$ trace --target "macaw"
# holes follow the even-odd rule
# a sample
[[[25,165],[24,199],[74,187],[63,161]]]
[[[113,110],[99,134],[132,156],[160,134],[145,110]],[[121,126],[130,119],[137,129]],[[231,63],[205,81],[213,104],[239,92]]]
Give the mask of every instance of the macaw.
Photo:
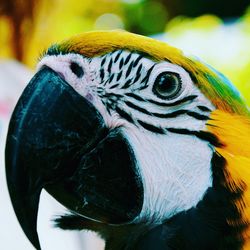
[[[248,107],[239,93],[226,77],[198,59],[186,56],[182,51],[160,41],[123,31],[95,31],[78,35],[51,46],[40,58],[36,73],[20,97],[10,121],[6,145],[6,172],[9,191],[15,212],[24,232],[36,248],[41,249],[36,228],[40,193],[43,188],[70,211],[56,218],[55,222],[61,229],[76,230],[88,229],[96,232],[106,241],[106,250],[117,249],[179,249],[183,250],[250,249],[250,113]]]

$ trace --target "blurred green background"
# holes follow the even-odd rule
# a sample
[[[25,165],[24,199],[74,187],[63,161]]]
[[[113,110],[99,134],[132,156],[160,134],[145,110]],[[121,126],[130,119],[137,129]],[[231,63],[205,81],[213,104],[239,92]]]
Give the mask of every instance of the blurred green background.
[[[52,43],[81,32],[102,29],[122,29],[160,39],[182,49],[187,53],[196,55],[229,77],[243,93],[249,104],[250,102],[250,0],[229,1],[225,0],[70,0],[1,0],[0,5],[0,58],[14,58],[33,68],[34,68],[40,53]]]

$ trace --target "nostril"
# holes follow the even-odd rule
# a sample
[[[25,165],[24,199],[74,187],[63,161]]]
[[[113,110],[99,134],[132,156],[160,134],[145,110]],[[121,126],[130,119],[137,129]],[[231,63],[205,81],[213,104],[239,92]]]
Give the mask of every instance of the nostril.
[[[79,77],[79,78],[83,76],[84,74],[83,68],[78,64],[75,62],[71,62],[70,67],[71,71],[78,77]]]

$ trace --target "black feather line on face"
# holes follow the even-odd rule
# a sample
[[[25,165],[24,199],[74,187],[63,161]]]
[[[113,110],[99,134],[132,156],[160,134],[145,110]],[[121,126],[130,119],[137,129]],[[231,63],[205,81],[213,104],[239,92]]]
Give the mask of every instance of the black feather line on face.
[[[106,61],[106,56],[104,56],[101,62],[101,67],[103,67]]]
[[[208,142],[212,145],[218,147],[222,147],[223,145],[214,134],[211,133],[206,131],[192,131],[187,129],[173,128],[166,128],[167,131],[173,133],[186,135],[190,135],[195,136],[200,139]]]
[[[117,84],[115,84],[109,87],[109,89],[113,89],[119,86],[118,82]]]
[[[121,70],[124,64],[124,59],[122,57],[119,63],[119,70]]]
[[[114,74],[115,76],[114,72],[113,75],[112,73],[108,80],[109,83],[111,83],[114,78]]]
[[[130,61],[132,54],[132,53],[130,53],[125,60],[124,65],[125,65]]]
[[[191,111],[187,111],[187,115],[194,118],[198,120],[207,120],[210,118],[208,116],[201,114],[197,112]]]
[[[133,67],[136,67],[137,65],[140,61],[140,60],[144,58],[144,56],[143,55],[139,55],[135,61],[134,62]]]
[[[121,88],[121,89],[125,89],[129,88],[130,84],[131,86],[132,80],[133,79],[128,79],[125,83]]]
[[[117,75],[117,77],[116,81],[118,82],[119,81],[121,77],[123,72],[121,70]]]
[[[133,93],[125,93],[125,95],[133,98],[139,101],[147,101],[145,99],[140,96]]]
[[[101,83],[103,83],[105,72],[104,74],[104,69],[102,67],[100,70],[100,77]]]
[[[200,106],[197,106],[201,111],[206,112],[212,112],[212,110],[205,106],[204,106],[198,105]]]
[[[111,58],[109,62],[107,70],[110,75],[111,73],[113,63],[113,59]]]
[[[142,80],[142,82],[141,80],[142,86],[139,87],[139,90],[142,90],[148,87],[148,81],[151,73],[156,64],[154,64],[148,71],[146,75]]]
[[[122,50],[118,51],[118,52],[114,59],[114,62],[115,64],[118,60],[122,52]]]
[[[125,104],[129,107],[142,113],[148,115],[159,118],[167,119],[170,118],[175,118],[181,115],[187,115],[198,120],[207,120],[210,118],[207,116],[203,115],[196,112],[191,111],[187,110],[184,109],[175,111],[170,113],[157,113],[148,111],[148,110],[141,107],[129,101],[125,101]]]
[[[142,64],[138,67],[138,68],[135,75],[136,75],[135,80],[134,78],[133,84],[134,84],[139,80],[141,76]]]
[[[145,129],[154,133],[160,134],[164,134],[166,133],[165,129],[163,129],[159,127],[153,125],[140,120],[137,120],[138,123]]]
[[[197,98],[197,97],[198,96],[194,95],[187,96],[179,100],[172,102],[159,102],[154,100],[142,98],[142,97],[136,94],[132,93],[125,93],[125,95],[131,97],[136,100],[150,103],[154,104],[158,106],[165,107],[170,107],[180,105],[185,103],[189,101],[192,101]]]
[[[170,107],[179,105],[189,101],[192,101],[197,98],[197,95],[189,95],[191,96],[187,96],[182,99],[176,101],[169,103],[171,102],[166,103],[168,102],[160,102],[153,100],[150,99],[146,100],[146,101],[159,106],[166,107]]]
[[[126,72],[126,76],[125,76],[127,79],[130,74],[132,70],[133,66],[133,62],[134,64],[133,60],[128,67],[127,71]]]
[[[134,124],[134,121],[131,115],[130,115],[126,112],[117,106],[116,107],[115,109],[116,111],[121,117],[125,119],[129,122]]]

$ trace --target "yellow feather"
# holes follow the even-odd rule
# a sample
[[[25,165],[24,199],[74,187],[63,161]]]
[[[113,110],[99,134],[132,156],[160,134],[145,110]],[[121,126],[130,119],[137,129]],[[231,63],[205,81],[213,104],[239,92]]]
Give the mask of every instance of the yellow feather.
[[[211,120],[208,121],[207,127],[209,131],[217,136],[224,146],[221,148],[216,148],[216,152],[221,155],[225,158],[227,163],[225,171],[226,181],[225,185],[234,191],[239,187],[243,192],[243,196],[235,202],[235,204],[240,212],[242,216],[241,221],[245,222],[247,226],[242,237],[245,239],[244,250],[250,249],[250,118],[248,117],[232,114],[226,113],[219,110],[215,110],[215,111],[211,113]],[[228,223],[238,223],[237,219],[236,221],[231,221]]]
[[[212,112],[210,117],[211,119],[208,123],[209,129],[212,133],[219,137],[220,140],[225,143],[225,148],[229,153],[237,155],[245,156],[250,158],[250,116],[243,116],[236,114],[232,114],[220,111],[221,110],[217,110]]]

